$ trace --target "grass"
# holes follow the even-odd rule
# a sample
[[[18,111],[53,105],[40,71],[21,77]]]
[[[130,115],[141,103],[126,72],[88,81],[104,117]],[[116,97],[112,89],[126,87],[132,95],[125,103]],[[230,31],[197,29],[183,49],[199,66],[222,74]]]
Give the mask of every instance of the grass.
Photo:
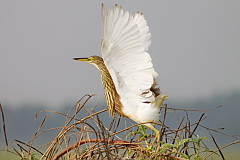
[[[109,123],[103,123],[103,113],[109,111],[106,109],[96,112],[95,110],[95,106],[91,108],[87,107],[90,99],[94,96],[86,95],[79,100],[67,113],[61,113],[53,111],[43,111],[35,114],[37,119],[40,114],[45,114],[39,127],[31,139],[27,142],[16,140],[10,145],[7,140],[7,135],[2,107],[0,105],[2,116],[3,126],[6,148],[4,149],[5,157],[13,155],[23,160],[33,160],[40,159],[44,160],[81,159],[143,159],[180,160],[191,159],[198,160],[211,159],[216,156],[219,159],[225,159],[222,149],[223,149],[235,144],[240,143],[239,139],[232,143],[222,147],[219,146],[212,134],[213,133],[224,134],[216,130],[213,130],[203,125],[202,126],[202,121],[207,118],[205,112],[209,111],[189,110],[179,109],[167,107],[167,105],[162,106],[161,113],[161,121],[154,126],[161,131],[160,142],[152,143],[156,135],[141,124],[128,125],[121,127],[125,119],[118,117],[109,118]],[[62,126],[53,128],[43,129],[47,118],[55,115],[61,115],[64,120],[64,124]],[[170,112],[173,112],[177,118],[177,123],[176,127],[169,127],[168,122],[174,120],[169,116]],[[55,132],[55,137],[41,146],[36,145],[43,139],[47,139],[51,132]],[[209,132],[209,138],[199,136],[196,134],[198,129],[203,129]],[[189,115],[192,111],[201,113],[193,122],[190,120]],[[217,149],[213,150],[206,145],[207,142],[215,145]],[[86,111],[89,115],[83,116]]]

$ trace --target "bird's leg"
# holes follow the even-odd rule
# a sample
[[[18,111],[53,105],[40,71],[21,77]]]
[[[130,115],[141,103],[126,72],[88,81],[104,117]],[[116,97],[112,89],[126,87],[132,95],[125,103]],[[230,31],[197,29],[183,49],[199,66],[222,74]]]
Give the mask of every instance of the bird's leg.
[[[161,94],[157,96],[154,102],[152,102],[153,107],[157,107],[161,108],[161,106],[164,100],[168,98],[168,96],[166,95]],[[149,126],[149,124],[145,126],[147,126],[147,127],[154,131],[156,135],[152,143],[154,145],[155,143],[160,141],[160,131],[155,128],[150,124]],[[158,146],[156,151],[158,151],[158,147],[160,146]]]
[[[146,124],[142,124],[144,125],[155,132],[155,134],[156,134],[154,139],[150,147],[147,148],[150,150],[154,149],[153,148],[153,145],[157,142],[159,142],[160,138],[160,131],[159,131],[155,128],[154,127],[152,124],[148,123]]]
[[[154,139],[150,148],[151,150],[152,148],[152,147],[155,143],[160,141],[160,135],[161,137],[160,131],[155,128],[154,127],[152,124],[148,123],[143,125],[145,125],[145,126],[154,131],[156,135]],[[161,106],[164,100],[168,98],[168,96],[166,95],[161,94],[157,96],[155,100],[155,101],[152,102],[152,107],[157,107],[161,108]],[[156,152],[157,151],[158,151],[159,146],[158,144]]]
[[[145,125],[145,126],[154,131],[156,135],[153,142],[152,143],[153,145],[156,141],[157,143],[160,139],[160,131],[159,131],[150,124],[149,124]]]
[[[147,125],[147,127],[155,132],[155,134],[156,134],[151,146],[147,148],[151,151],[153,151],[153,146],[157,141],[157,146],[154,150],[156,151],[154,152],[158,152],[160,148],[160,146],[158,142],[160,141],[160,135],[161,137],[160,131],[155,128],[150,124],[151,125]]]
[[[152,102],[153,107],[158,107],[160,108],[164,100],[168,98],[168,96],[166,95],[161,94],[157,96],[154,102]],[[145,126],[147,126],[147,127],[155,132],[156,136],[154,139],[153,143],[151,144],[155,144],[154,143],[159,141],[160,139],[160,131],[159,131],[150,124],[146,124]]]

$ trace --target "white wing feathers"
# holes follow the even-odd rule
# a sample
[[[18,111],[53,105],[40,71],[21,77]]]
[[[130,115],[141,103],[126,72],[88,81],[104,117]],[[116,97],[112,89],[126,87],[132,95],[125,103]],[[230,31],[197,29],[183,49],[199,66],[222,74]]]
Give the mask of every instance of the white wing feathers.
[[[128,101],[137,100],[142,103],[143,102],[151,102],[155,100],[155,98],[150,90],[153,83],[158,74],[154,71],[150,55],[146,52],[151,43],[150,39],[151,35],[145,19],[142,13],[138,13],[140,12],[130,14],[126,11],[123,11],[122,6],[116,5],[109,9],[107,13],[105,12],[104,8],[102,9],[103,23],[102,53],[103,58],[106,65],[111,75],[117,90],[122,100]]]

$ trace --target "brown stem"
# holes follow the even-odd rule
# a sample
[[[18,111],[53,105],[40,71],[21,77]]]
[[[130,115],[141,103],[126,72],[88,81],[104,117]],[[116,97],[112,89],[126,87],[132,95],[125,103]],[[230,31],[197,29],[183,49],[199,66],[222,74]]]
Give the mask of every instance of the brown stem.
[[[120,145],[125,145],[129,146],[140,147],[139,145],[131,143],[126,141],[120,140],[116,140],[106,139],[108,140],[102,139],[89,139],[87,140],[82,140],[78,142],[77,142],[74,144],[65,149],[53,158],[52,160],[56,160],[58,159],[68,152],[77,147],[83,144],[88,143],[105,142],[103,141],[107,142],[106,141],[111,144]]]

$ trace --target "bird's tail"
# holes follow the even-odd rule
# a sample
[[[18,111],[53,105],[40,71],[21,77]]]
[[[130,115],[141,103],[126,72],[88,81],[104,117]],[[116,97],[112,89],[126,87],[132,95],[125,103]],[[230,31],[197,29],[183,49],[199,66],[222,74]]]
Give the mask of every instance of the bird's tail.
[[[152,102],[152,107],[155,107],[160,108],[164,100],[168,98],[168,96],[166,95],[161,94],[159,95],[154,99],[156,100]]]

